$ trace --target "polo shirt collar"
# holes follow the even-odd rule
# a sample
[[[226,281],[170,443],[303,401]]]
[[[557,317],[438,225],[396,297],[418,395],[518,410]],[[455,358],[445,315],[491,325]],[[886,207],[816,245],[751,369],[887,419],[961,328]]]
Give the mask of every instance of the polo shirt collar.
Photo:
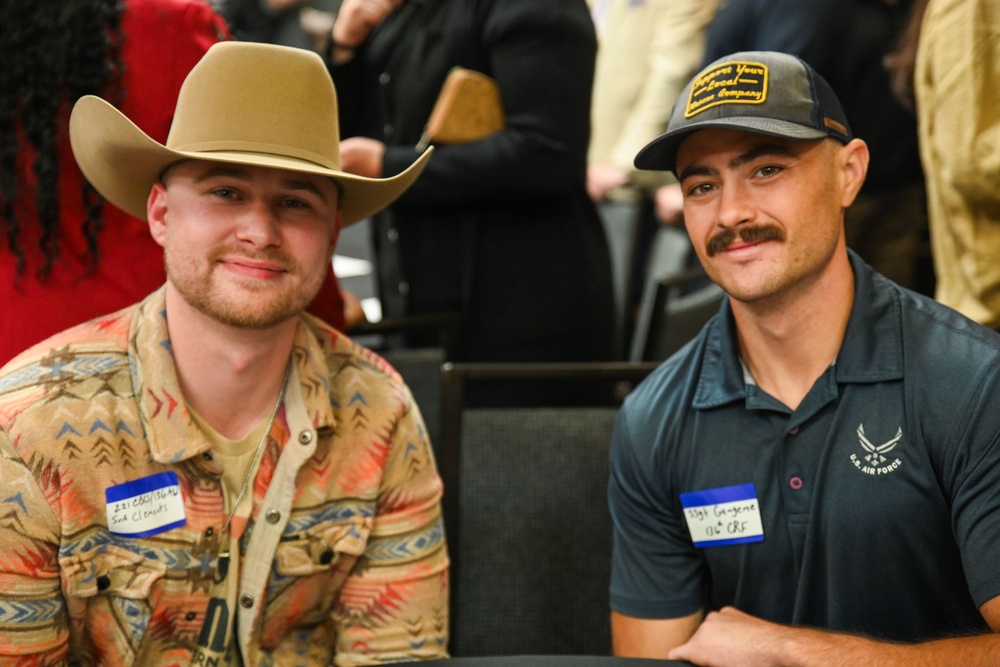
[[[844,339],[833,370],[838,384],[875,382],[897,380],[903,378],[903,342],[899,294],[891,281],[875,272],[852,251],[848,250],[849,259],[855,278],[855,298]],[[708,409],[746,398],[747,389],[739,356],[736,331],[729,300],[725,298],[718,314],[705,328],[704,354],[693,404],[695,409]]]

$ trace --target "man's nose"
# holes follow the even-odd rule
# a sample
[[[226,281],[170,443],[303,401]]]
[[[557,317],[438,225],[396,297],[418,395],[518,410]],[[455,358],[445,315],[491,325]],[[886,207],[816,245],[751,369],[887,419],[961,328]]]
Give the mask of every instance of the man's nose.
[[[237,229],[237,237],[241,240],[252,244],[258,247],[274,246],[280,244],[279,219],[273,206],[263,201],[255,201],[248,206],[241,217],[240,223]]]
[[[731,228],[755,220],[756,210],[750,190],[738,180],[721,184],[719,191],[717,219],[719,227]]]

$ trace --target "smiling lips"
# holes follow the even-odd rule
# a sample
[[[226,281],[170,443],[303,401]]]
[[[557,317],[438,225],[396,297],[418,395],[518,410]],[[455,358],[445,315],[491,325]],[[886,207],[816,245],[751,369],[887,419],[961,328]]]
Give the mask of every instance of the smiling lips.
[[[706,248],[707,255],[711,257],[717,253],[729,250],[729,248],[737,238],[744,243],[741,247],[769,241],[776,241],[783,242],[786,237],[784,231],[779,226],[765,224],[726,229],[710,239]]]
[[[260,259],[256,259],[243,256],[220,257],[219,262],[235,272],[248,276],[265,279],[270,279],[287,272],[287,269],[281,264],[271,261]]]

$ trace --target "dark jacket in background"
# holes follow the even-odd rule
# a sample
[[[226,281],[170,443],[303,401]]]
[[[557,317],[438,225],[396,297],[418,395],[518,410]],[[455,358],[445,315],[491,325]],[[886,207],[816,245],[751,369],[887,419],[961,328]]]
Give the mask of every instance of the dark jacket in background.
[[[586,152],[589,138],[589,109],[596,45],[593,25],[584,0],[409,0],[382,23],[349,63],[331,68],[341,104],[341,137],[366,136],[385,141],[384,176],[400,172],[416,158],[416,146],[446,75],[454,65],[481,71],[499,81],[507,127],[491,137],[461,145],[439,146],[422,176],[390,210],[374,221],[381,294],[385,316],[460,311],[463,316],[463,358],[478,360],[540,360],[607,359],[612,355],[612,295],[609,257],[600,222],[585,189]]]

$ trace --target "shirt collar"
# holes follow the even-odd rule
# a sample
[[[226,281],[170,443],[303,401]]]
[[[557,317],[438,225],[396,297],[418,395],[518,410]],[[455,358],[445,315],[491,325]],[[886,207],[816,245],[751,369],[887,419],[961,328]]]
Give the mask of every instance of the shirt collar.
[[[855,298],[842,345],[836,360],[834,370],[837,383],[864,383],[897,380],[903,377],[903,343],[899,294],[891,281],[875,272],[852,251],[848,250],[849,259],[855,278]],[[746,385],[738,352],[737,337],[729,299],[724,299],[719,313],[706,326],[703,358],[693,405],[697,409],[713,408],[746,397]]]
[[[151,294],[138,307],[131,322],[129,336],[129,357],[135,394],[152,457],[160,463],[175,463],[208,451],[212,446],[191,418],[177,378],[167,327],[164,287]],[[298,380],[299,391],[286,390],[285,401],[301,400],[316,430],[333,429],[334,420],[326,360],[327,350],[336,346],[341,336],[331,329],[328,337],[320,327],[314,327],[318,320],[300,318],[292,355],[295,370],[289,381]]]

